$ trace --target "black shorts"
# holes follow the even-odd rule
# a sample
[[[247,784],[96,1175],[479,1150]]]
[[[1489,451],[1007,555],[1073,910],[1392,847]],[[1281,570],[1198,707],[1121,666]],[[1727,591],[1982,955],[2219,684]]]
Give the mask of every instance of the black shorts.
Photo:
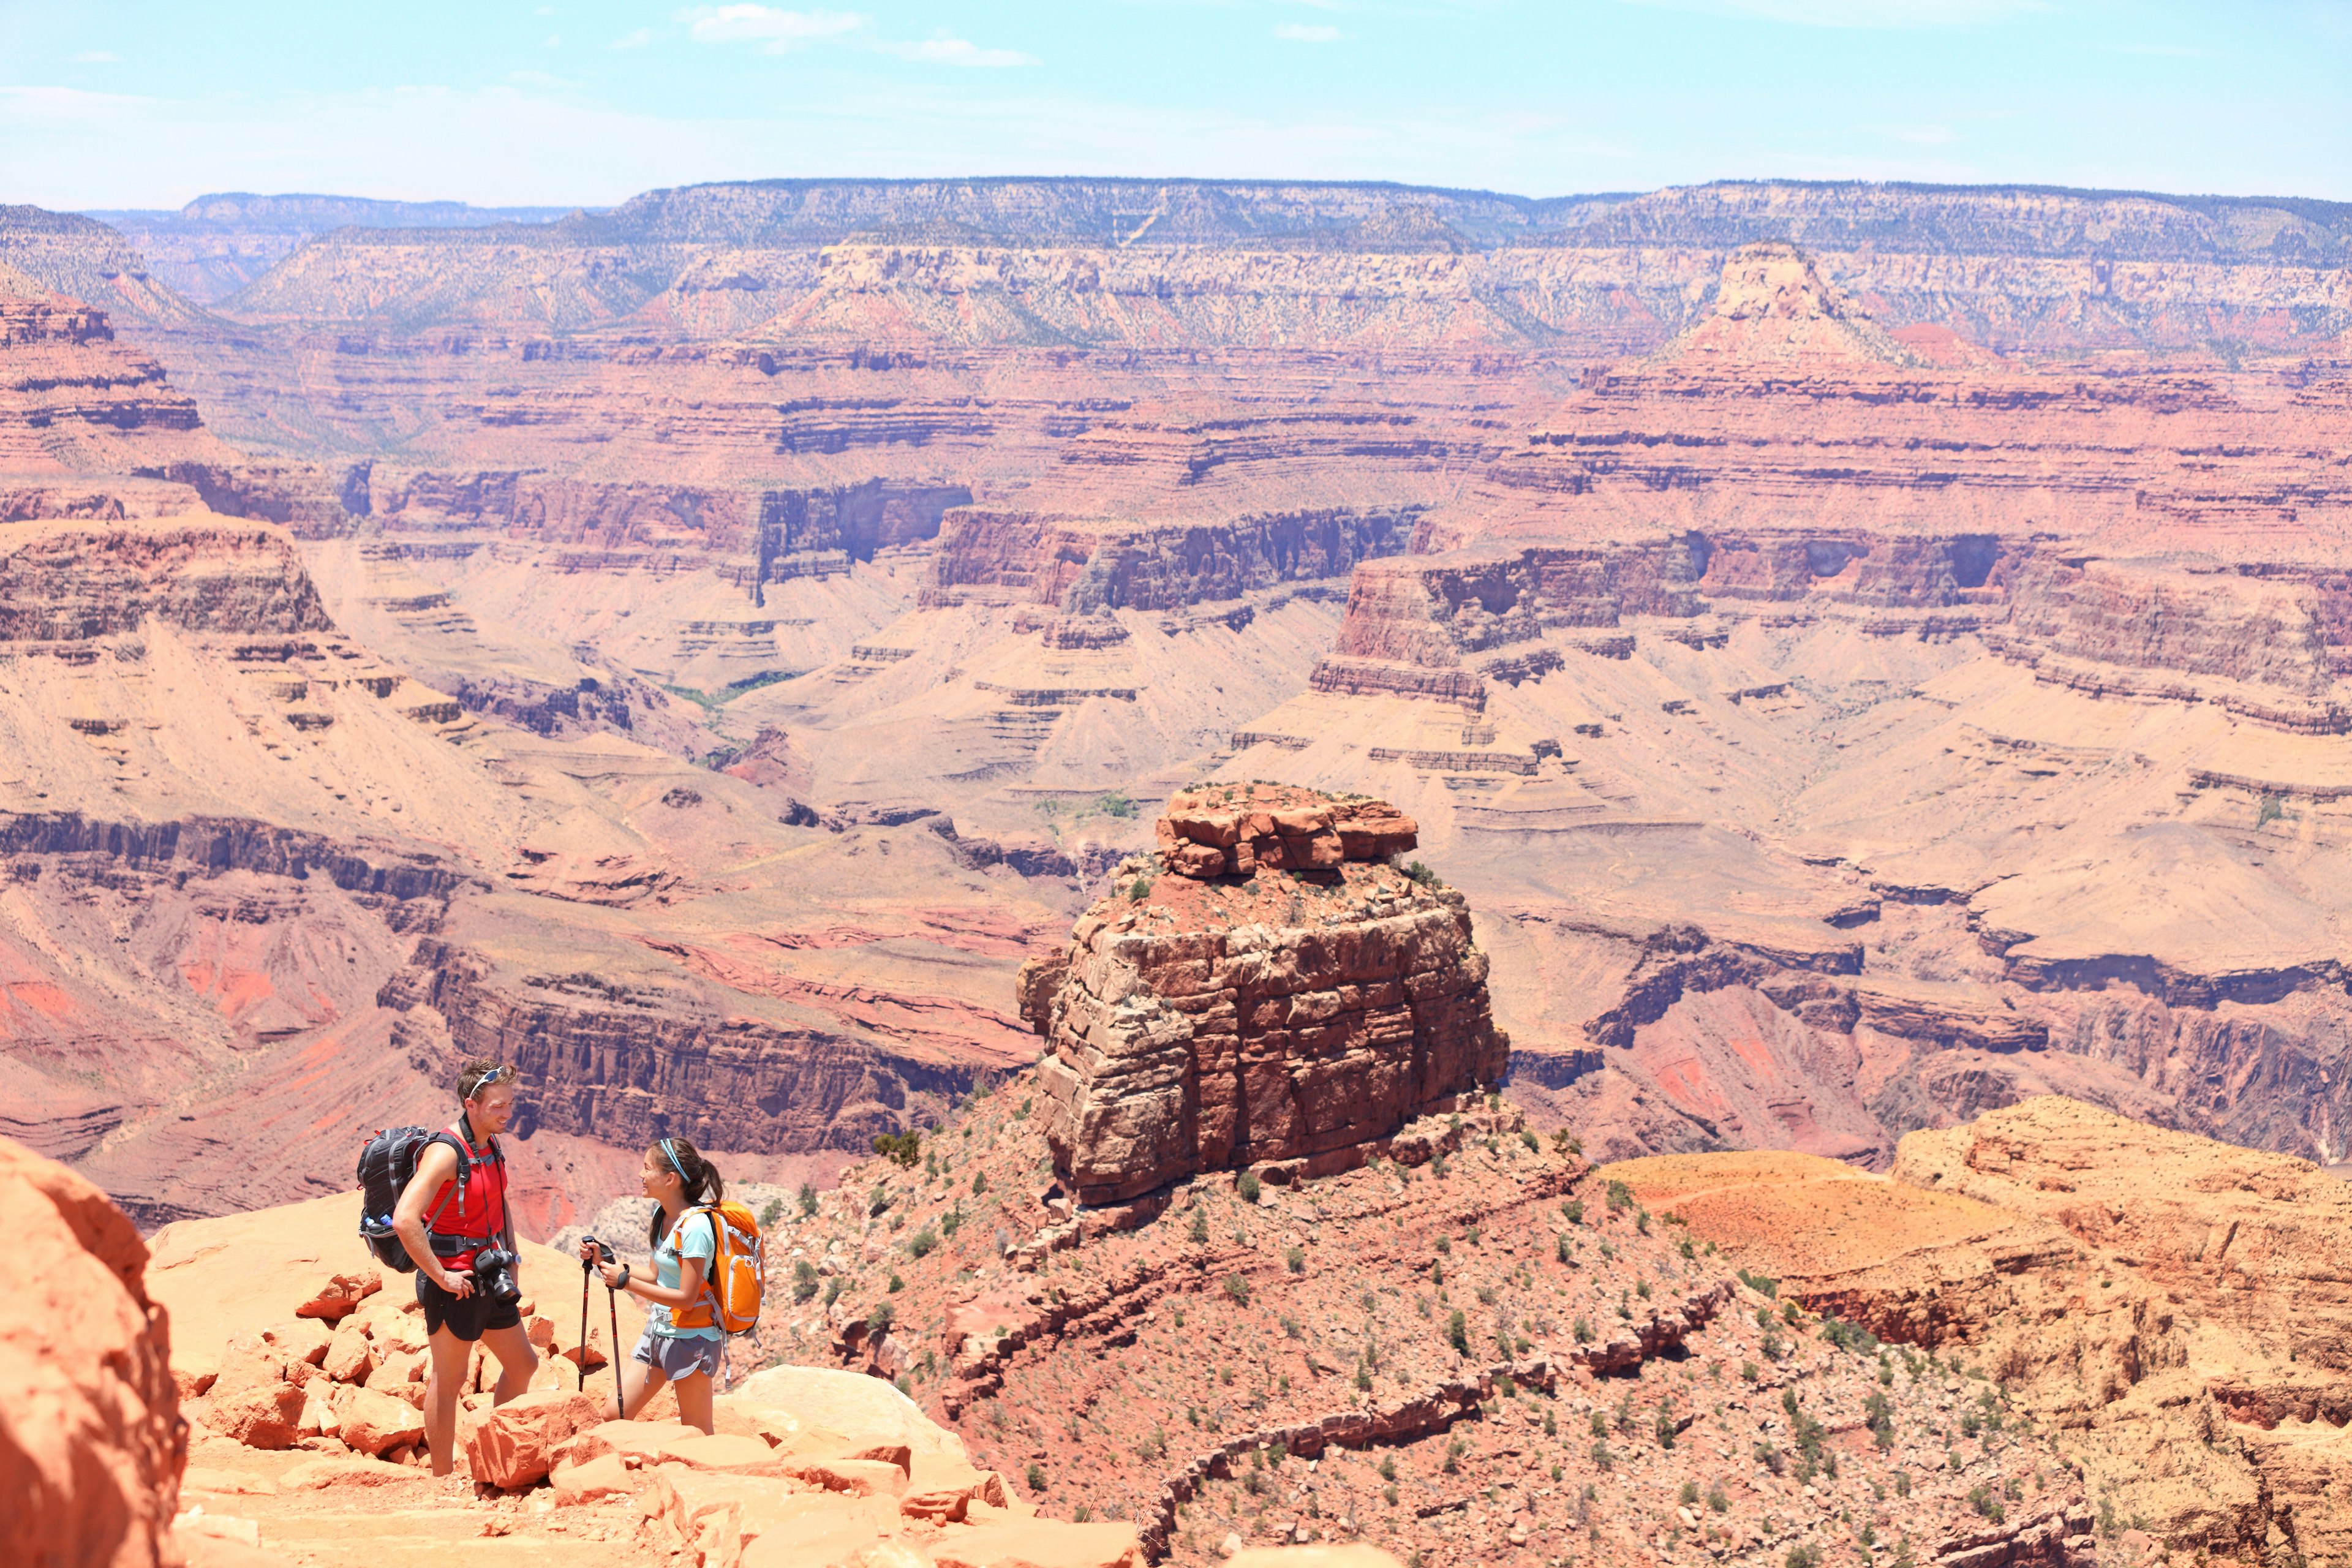
[[[520,1326],[520,1302],[499,1304],[488,1301],[478,1292],[461,1299],[451,1295],[421,1272],[416,1275],[416,1296],[422,1307],[429,1337],[445,1327],[458,1340],[469,1342],[478,1341],[485,1330],[500,1330]]]

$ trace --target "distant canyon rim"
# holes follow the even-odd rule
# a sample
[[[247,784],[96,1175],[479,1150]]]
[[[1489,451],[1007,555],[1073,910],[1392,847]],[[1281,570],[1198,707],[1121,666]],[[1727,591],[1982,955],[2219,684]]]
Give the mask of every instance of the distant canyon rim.
[[[528,1230],[551,1237],[630,1189],[636,1146],[683,1131],[754,1182],[813,1181],[1039,1057],[1015,987],[1133,857],[1149,880],[1163,802],[1212,780],[1380,797],[1418,823],[1413,859],[1465,904],[1517,1104],[1599,1158],[1780,1149],[1887,1169],[1899,1138],[2054,1091],[2155,1125],[2334,1164],[2352,1152],[2345,843],[2352,791],[2352,205],[2047,189],[1744,183],[1549,201],[1386,185],[1012,180],[755,182],[650,192],[604,214],[466,214],[310,197],[207,196],[176,215],[0,209],[0,1131],[78,1169],[146,1227],[341,1191],[364,1130],[444,1116],[457,1061],[511,1057],[530,1080],[516,1173]]]

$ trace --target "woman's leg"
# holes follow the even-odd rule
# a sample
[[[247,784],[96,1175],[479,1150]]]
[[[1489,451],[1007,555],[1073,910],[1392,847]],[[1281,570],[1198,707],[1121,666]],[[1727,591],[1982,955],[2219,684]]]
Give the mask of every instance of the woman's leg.
[[[635,1361],[633,1354],[623,1365],[619,1382],[622,1394],[620,1414],[633,1420],[667,1383],[667,1374],[658,1368]]]
[[[446,1326],[432,1332],[428,1340],[429,1365],[424,1419],[432,1472],[436,1477],[448,1475],[453,1470],[456,1415],[470,1360],[472,1342],[457,1338]]]
[[[528,1390],[540,1361],[524,1329],[520,1326],[484,1330],[481,1342],[499,1361],[501,1371],[494,1393],[494,1405],[502,1405]]]
[[[678,1378],[675,1384],[682,1422],[709,1435],[714,1431],[714,1382],[709,1373],[696,1372]]]

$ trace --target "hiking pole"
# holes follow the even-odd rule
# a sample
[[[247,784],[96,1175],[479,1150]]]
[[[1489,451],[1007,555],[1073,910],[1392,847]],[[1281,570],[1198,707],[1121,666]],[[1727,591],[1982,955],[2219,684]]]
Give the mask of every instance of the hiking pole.
[[[578,1342],[578,1390],[584,1392],[585,1363],[587,1352],[587,1325],[590,1294],[591,1262],[584,1256],[582,1261],[583,1279],[583,1292],[580,1332]]]
[[[625,1419],[628,1416],[625,1407],[625,1387],[622,1373],[622,1359],[618,1341],[616,1293],[612,1286],[607,1284],[608,1311],[611,1316],[612,1342],[614,1347],[612,1357],[615,1378],[615,1411],[618,1417]],[[608,1245],[599,1242],[598,1248],[603,1259],[609,1264],[615,1258],[613,1250]]]

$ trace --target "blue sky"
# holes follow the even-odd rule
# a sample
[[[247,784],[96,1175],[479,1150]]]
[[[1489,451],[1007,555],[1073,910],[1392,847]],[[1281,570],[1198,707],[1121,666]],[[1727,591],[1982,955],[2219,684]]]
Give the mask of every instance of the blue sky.
[[[860,0],[836,6],[412,1],[396,5],[0,0],[0,200],[66,208],[175,205],[207,190],[314,191],[499,204],[608,204],[656,185],[754,176],[1065,174],[1380,179],[1554,195],[1762,175],[2029,183],[2352,198],[2352,5],[2334,0],[2120,4],[2111,0],[1022,0],[963,5]]]

